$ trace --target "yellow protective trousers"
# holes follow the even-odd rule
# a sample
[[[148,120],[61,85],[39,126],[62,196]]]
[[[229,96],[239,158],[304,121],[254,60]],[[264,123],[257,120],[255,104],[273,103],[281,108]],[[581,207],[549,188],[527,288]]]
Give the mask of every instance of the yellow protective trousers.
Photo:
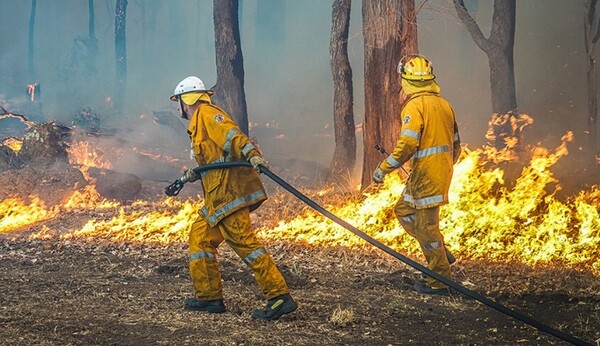
[[[395,214],[405,231],[412,236],[419,242],[424,255],[428,264],[429,269],[446,278],[451,279],[451,271],[445,250],[443,236],[440,231],[439,226],[439,207],[420,209],[416,209],[409,206],[405,203],[402,197],[395,207]],[[447,286],[428,276],[427,283],[431,288],[442,288]]]
[[[249,212],[249,208],[243,208],[224,218],[211,228],[201,212],[197,220],[192,224],[189,236],[189,267],[196,298],[201,301],[223,299],[221,275],[218,268],[217,248],[224,240],[251,269],[257,282],[268,300],[289,292],[286,282],[274,262],[252,230]]]

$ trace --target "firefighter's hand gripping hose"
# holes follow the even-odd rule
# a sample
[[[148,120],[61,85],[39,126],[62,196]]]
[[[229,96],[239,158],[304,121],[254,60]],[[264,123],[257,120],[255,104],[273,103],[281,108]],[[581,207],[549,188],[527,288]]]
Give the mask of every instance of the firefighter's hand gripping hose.
[[[501,312],[551,335],[575,345],[594,346],[594,345],[544,324],[521,313],[485,297],[457,283],[430,270],[426,267],[399,253],[356,228],[333,214],[303,194],[264,166],[260,166],[260,171],[289,192],[312,208],[374,246],[404,263],[437,280],[465,295]],[[244,161],[217,163],[193,168],[194,173],[200,176],[202,172],[214,169],[222,169],[242,166],[249,167],[253,167],[251,163]],[[177,196],[186,182],[182,177],[166,188],[165,193],[170,196]]]

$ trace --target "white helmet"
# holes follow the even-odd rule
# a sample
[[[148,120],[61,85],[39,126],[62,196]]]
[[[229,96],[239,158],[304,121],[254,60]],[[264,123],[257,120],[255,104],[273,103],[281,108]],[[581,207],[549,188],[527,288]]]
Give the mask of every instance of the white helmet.
[[[183,94],[191,92],[205,92],[211,95],[213,94],[212,90],[207,90],[202,80],[195,76],[189,76],[184,79],[175,87],[173,95],[169,98],[173,101],[177,101],[177,97]]]

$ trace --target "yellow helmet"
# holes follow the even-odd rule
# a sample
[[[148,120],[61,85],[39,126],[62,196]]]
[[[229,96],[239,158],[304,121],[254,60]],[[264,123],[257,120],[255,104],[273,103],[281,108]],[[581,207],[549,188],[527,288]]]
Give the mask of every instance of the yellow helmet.
[[[425,58],[421,56],[409,56],[407,62],[403,64],[404,58],[403,58],[398,65],[398,71],[403,79],[414,81],[427,81],[434,80],[435,76],[432,71],[433,70],[431,62]]]

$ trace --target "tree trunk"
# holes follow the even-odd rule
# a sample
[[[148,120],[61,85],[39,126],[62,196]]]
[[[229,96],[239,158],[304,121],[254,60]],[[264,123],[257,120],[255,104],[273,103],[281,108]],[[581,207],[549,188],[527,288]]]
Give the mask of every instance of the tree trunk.
[[[597,142],[598,142],[597,126],[598,126],[597,116],[598,106],[596,81],[595,70],[595,58],[591,57],[588,57],[587,83],[588,87],[588,115],[587,124],[590,135],[590,147],[596,154],[600,154],[600,148]]]
[[[118,111],[122,111],[124,106],[127,77],[126,41],[126,14],[127,0],[117,0],[115,12],[115,39],[116,73],[116,84],[115,107]]]
[[[469,13],[466,8],[463,0],[453,0],[458,16],[463,22],[477,45],[487,54],[490,68],[490,76],[492,107],[492,113],[506,114],[510,111],[517,113],[516,89],[515,85],[513,51],[515,34],[516,14],[516,0],[494,0],[494,10],[490,37],[486,39],[483,35],[478,25]]]
[[[91,74],[96,72],[96,64],[95,64],[98,51],[98,41],[95,35],[95,21],[94,0],[88,0],[89,20],[88,26],[88,30],[87,49],[88,47],[86,66],[87,72]]]
[[[330,61],[334,85],[334,103],[333,107],[335,142],[335,147],[328,175],[328,180],[333,182],[348,183],[356,161],[356,139],[353,109],[353,95],[352,72],[347,52],[347,44],[349,31],[351,0],[335,0],[332,9],[332,28],[330,44]]]
[[[215,103],[224,108],[232,117],[236,121],[240,128],[244,133],[248,134],[248,124],[247,107],[244,88],[244,75],[243,58],[241,49],[238,16],[238,0],[214,0],[213,5],[213,14],[215,37],[216,63],[217,69],[217,80],[214,97]]]
[[[396,67],[402,56],[417,53],[417,35],[415,5],[414,0],[363,0],[364,71],[365,91],[365,110],[363,128],[363,134],[364,152],[361,184],[364,189],[371,183],[373,170],[384,158],[375,148],[375,144],[380,144],[390,152],[395,145],[401,128],[400,119],[401,104],[400,95],[400,78],[396,71]]]
[[[595,44],[600,37],[600,19],[596,18],[596,11],[597,0],[586,0],[584,4],[585,9],[584,18],[584,36],[587,61],[587,75],[588,97],[588,109],[587,124],[590,135],[590,148],[598,157],[600,154],[600,145],[598,137],[598,106],[595,67],[595,61],[594,50]]]
[[[35,82],[35,78],[36,78],[35,74],[34,57],[34,30],[35,26],[36,6],[37,0],[32,0],[31,4],[31,8],[29,24],[28,50],[28,79],[27,83],[31,83]]]

